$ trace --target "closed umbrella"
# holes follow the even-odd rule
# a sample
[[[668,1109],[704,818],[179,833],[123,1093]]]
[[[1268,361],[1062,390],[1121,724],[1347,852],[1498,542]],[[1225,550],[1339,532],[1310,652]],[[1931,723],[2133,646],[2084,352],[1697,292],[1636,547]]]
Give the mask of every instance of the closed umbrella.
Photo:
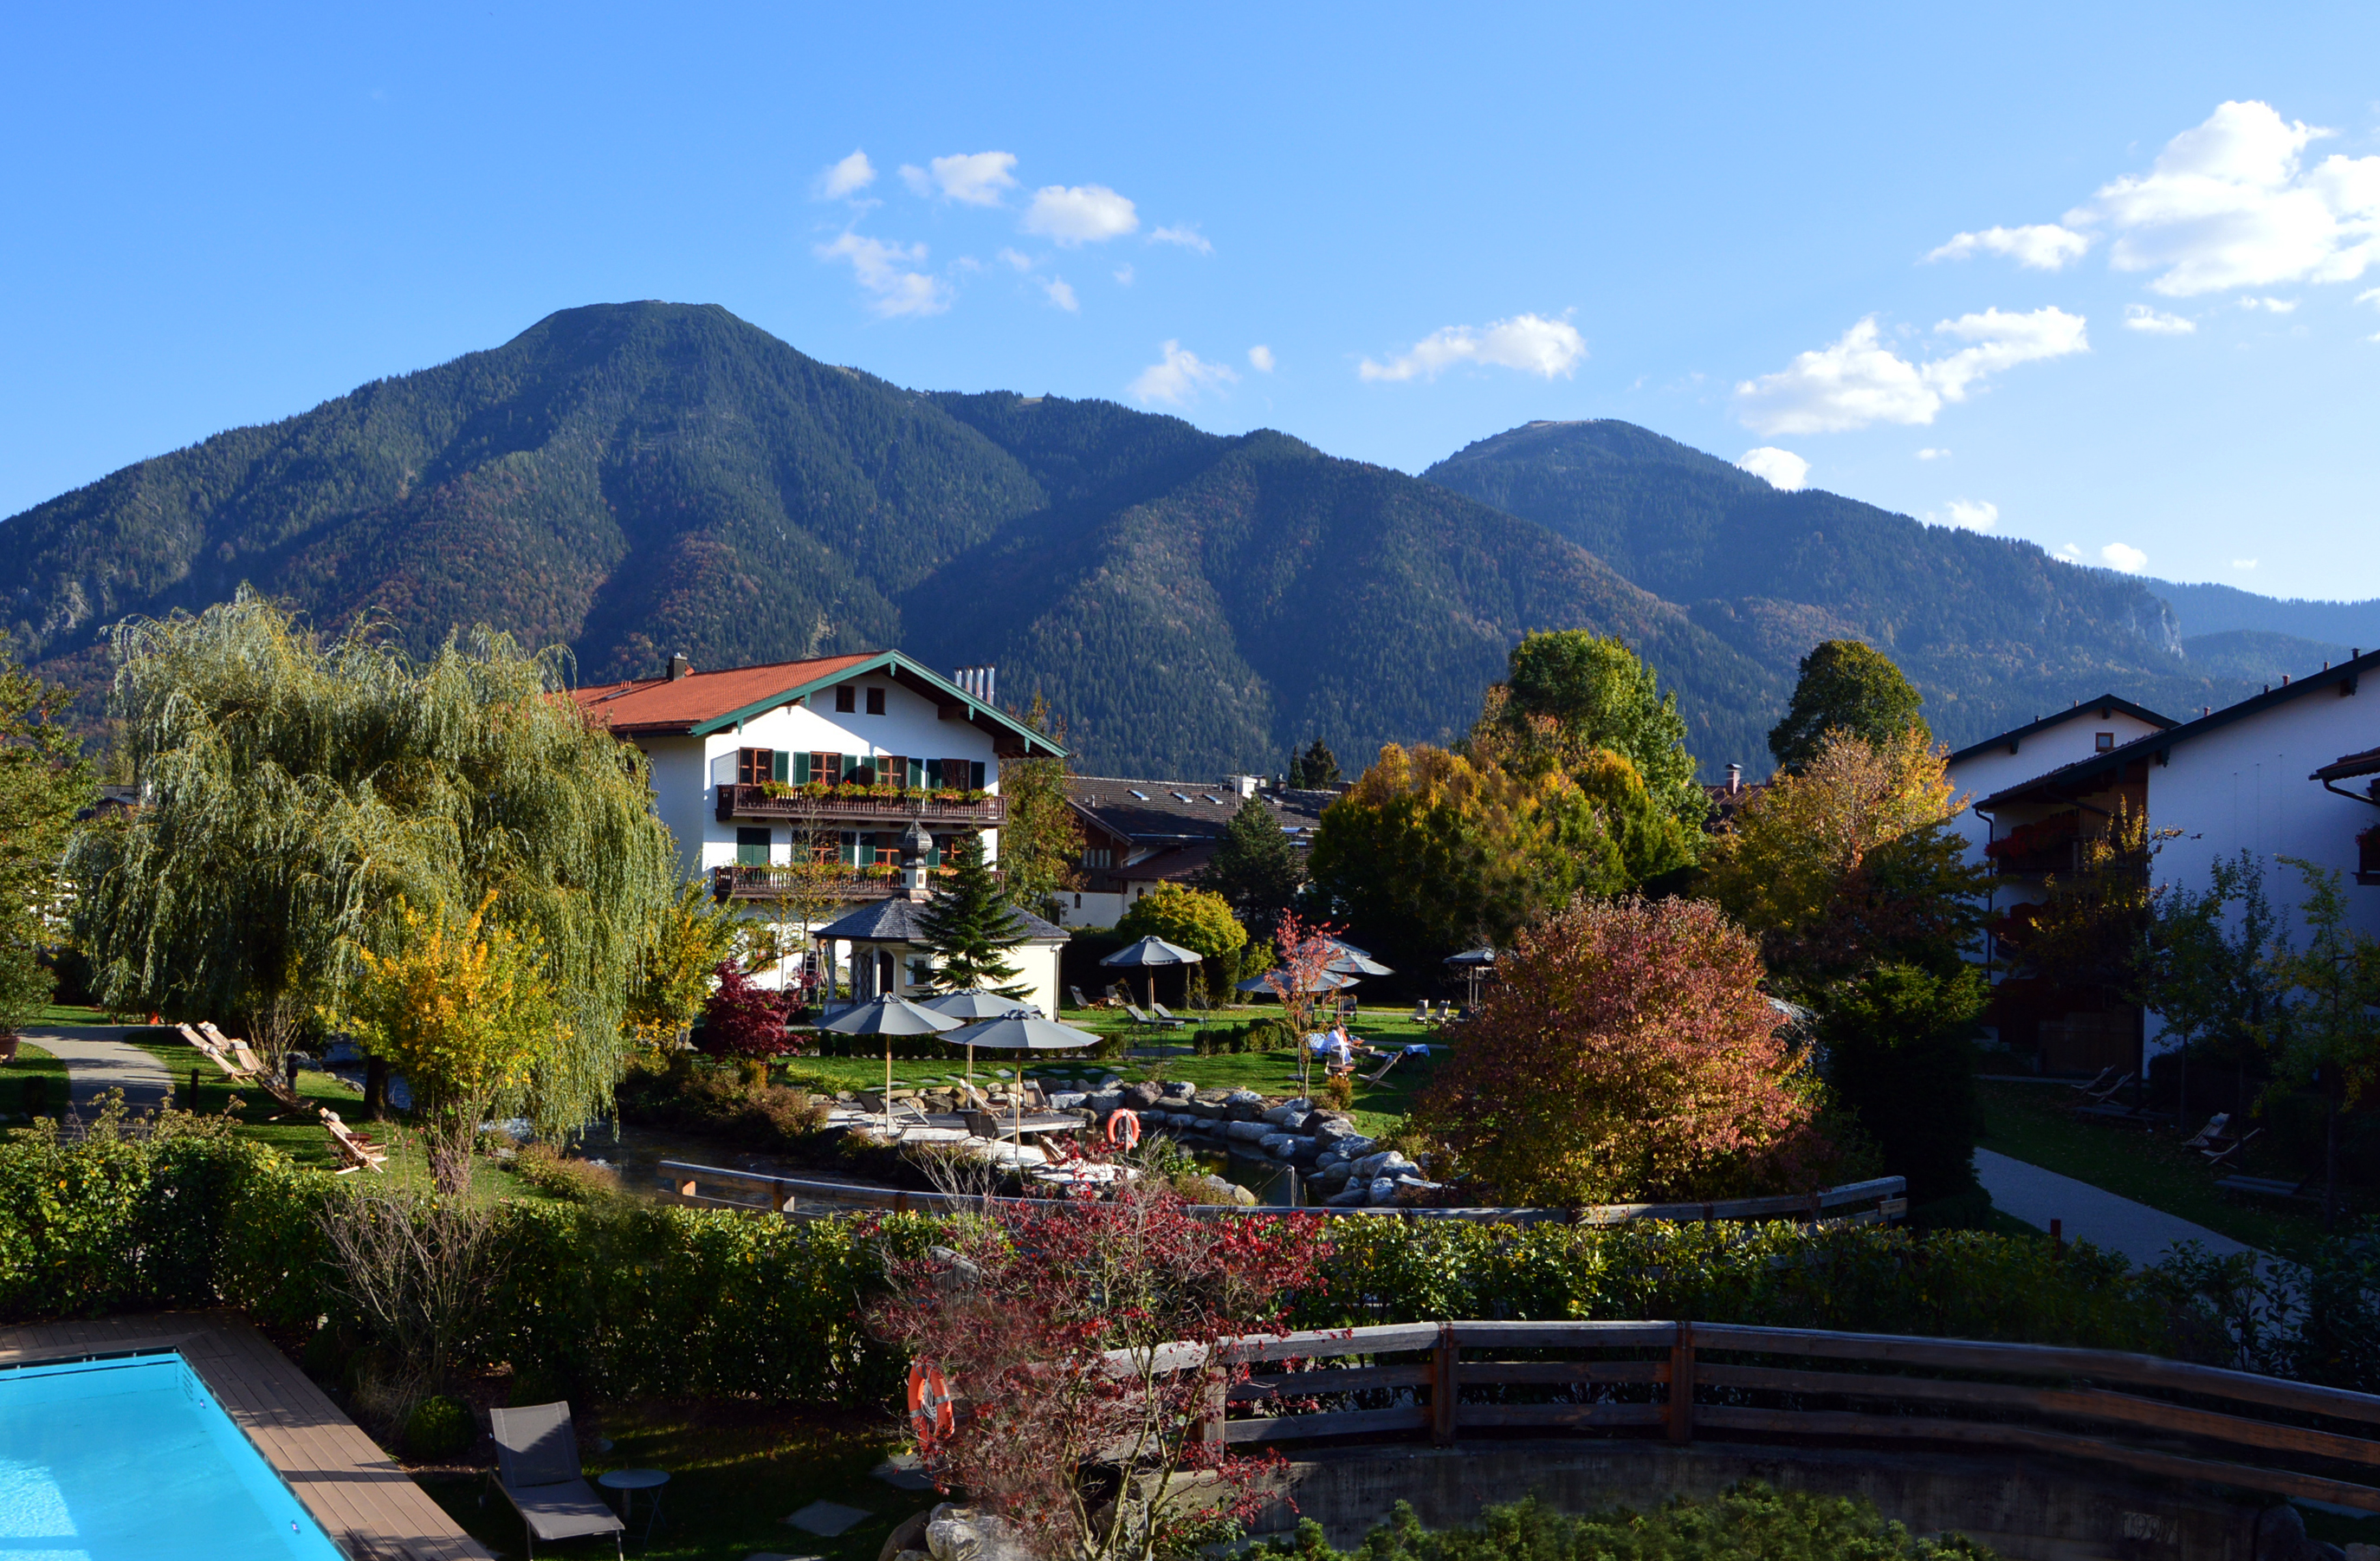
[[[1203,956],[1150,934],[1100,960],[1102,966],[1148,970],[1149,1006],[1154,1009],[1154,969],[1160,966],[1184,966],[1200,963]]]
[[[924,1000],[922,1006],[965,1022],[1005,1017],[1021,1010],[1040,1018],[1037,1006],[981,989],[966,989]],[[968,1047],[965,1086],[972,1097],[973,1046]]]
[[[856,1035],[880,1035],[886,1039],[886,1126],[888,1138],[892,1133],[892,1037],[939,1033],[955,1029],[964,1021],[901,997],[886,995],[873,999],[820,1025],[820,1029]]]
[[[1099,1043],[1101,1036],[1041,1018],[1027,1006],[1019,1005],[1003,1017],[985,1019],[941,1036],[946,1043],[967,1045],[971,1058],[974,1048],[1024,1052],[1071,1050]],[[1012,1092],[1015,1122],[1012,1140],[1021,1147],[1021,1068],[1019,1089]]]

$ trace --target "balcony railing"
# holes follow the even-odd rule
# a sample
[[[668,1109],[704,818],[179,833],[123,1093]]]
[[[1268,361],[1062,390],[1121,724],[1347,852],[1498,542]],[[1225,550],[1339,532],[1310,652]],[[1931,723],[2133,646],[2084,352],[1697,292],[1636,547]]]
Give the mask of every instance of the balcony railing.
[[[742,818],[825,822],[909,822],[961,823],[979,827],[1000,825],[1005,819],[1005,799],[996,794],[971,800],[963,793],[906,792],[875,797],[855,788],[835,788],[820,794],[796,792],[776,793],[762,785],[725,783],[716,786],[716,817],[722,821]]]
[[[902,892],[902,869],[897,866],[843,867],[832,873],[806,872],[789,865],[737,863],[711,868],[713,897],[718,900],[771,900],[803,895],[843,903],[887,899]],[[929,884],[937,883],[952,870],[946,867],[928,869]]]

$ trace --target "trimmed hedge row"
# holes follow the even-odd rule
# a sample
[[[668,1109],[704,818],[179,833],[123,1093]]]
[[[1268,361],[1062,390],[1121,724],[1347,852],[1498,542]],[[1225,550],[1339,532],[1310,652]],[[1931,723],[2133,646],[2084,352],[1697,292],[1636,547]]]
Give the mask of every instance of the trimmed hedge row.
[[[1327,1287],[1299,1303],[1299,1326],[1463,1318],[1671,1318],[2006,1339],[2168,1352],[2180,1335],[2155,1282],[2084,1248],[2054,1258],[2046,1242],[1964,1232],[1919,1237],[1882,1228],[1809,1232],[1791,1226],[1497,1226],[1385,1220],[1334,1222]],[[783,1222],[605,1199],[585,1203],[511,1201],[495,1207],[505,1258],[484,1333],[457,1351],[464,1362],[512,1364],[521,1381],[576,1396],[735,1396],[785,1403],[876,1403],[891,1393],[902,1366],[868,1337],[862,1318],[889,1258],[919,1253],[944,1226],[921,1215]],[[369,1335],[337,1300],[321,1217],[331,1201],[358,1195],[355,1183],[292,1165],[267,1148],[225,1137],[64,1143],[48,1134],[21,1134],[0,1150],[0,1321],[15,1322],[153,1308],[233,1304],[273,1329],[315,1339],[309,1363],[325,1367]]]

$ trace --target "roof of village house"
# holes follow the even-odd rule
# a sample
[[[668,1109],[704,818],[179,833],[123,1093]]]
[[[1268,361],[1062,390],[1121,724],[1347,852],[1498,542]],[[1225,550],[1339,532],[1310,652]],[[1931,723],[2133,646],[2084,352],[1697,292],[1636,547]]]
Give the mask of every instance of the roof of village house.
[[[760,665],[585,687],[572,692],[579,708],[620,736],[709,735],[856,677],[876,674],[934,701],[947,713],[957,710],[972,725],[993,735],[1003,752],[1062,758],[1065,750],[1049,738],[900,652],[886,651]]]
[[[1209,783],[1069,775],[1064,787],[1073,804],[1111,832],[1135,842],[1192,841],[1220,837],[1244,801],[1231,786]],[[1257,799],[1272,811],[1284,829],[1310,830],[1318,821],[1322,808],[1336,798],[1336,792],[1275,789],[1257,792]]]
[[[2350,754],[2314,772],[2310,778],[2326,782],[2380,774],[2380,746],[2359,753]]]
[[[1220,840],[1206,840],[1184,844],[1164,846],[1133,862],[1099,871],[1094,875],[1130,882],[1164,881],[1188,883],[1206,870],[1220,846]]]
[[[2077,701],[2066,711],[2053,713],[2030,723],[1986,738],[1949,754],[1948,762],[1954,763],[2004,746],[2010,753],[2015,753],[2023,738],[2081,717],[2103,718],[2117,712],[2164,730],[2178,726],[2180,722],[2108,692],[2095,699]]]
[[[2038,790],[2059,791],[2120,770],[2127,764],[2161,755],[2199,737],[2281,704],[2323,690],[2355,693],[2362,673],[2380,669],[2380,652],[2373,652],[2325,668],[2321,672],[2288,681],[2224,708],[2036,776],[1973,804],[1977,810],[1989,810]]]
[[[921,920],[931,906],[899,897],[863,905],[812,934],[815,938],[907,944],[924,945],[931,942]],[[1007,933],[1033,943],[1065,943],[1071,936],[1066,931],[1033,914],[1012,907]]]

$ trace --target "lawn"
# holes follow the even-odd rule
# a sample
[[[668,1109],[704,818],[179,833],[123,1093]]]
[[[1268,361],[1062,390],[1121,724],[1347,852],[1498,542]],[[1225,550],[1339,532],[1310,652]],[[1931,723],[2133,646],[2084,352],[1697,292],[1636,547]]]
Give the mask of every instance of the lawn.
[[[628,1553],[667,1561],[736,1561],[756,1552],[816,1557],[823,1561],[873,1561],[893,1524],[943,1498],[933,1494],[899,1491],[869,1476],[893,1448],[896,1438],[880,1416],[866,1411],[798,1411],[718,1401],[697,1404],[643,1404],[577,1411],[583,1430],[613,1438],[611,1452],[587,1457],[588,1476],[613,1469],[653,1468],[671,1474],[649,1549],[642,1543],[646,1508],[640,1494],[634,1509]],[[480,1496],[490,1488],[480,1477],[422,1476],[423,1487],[457,1522],[500,1555],[520,1556],[524,1550],[521,1522],[500,1495]],[[785,1525],[788,1515],[821,1498],[877,1515],[837,1539],[821,1539]],[[547,1554],[565,1558],[611,1554],[610,1543],[586,1541],[550,1547]]]
[[[2197,1153],[2181,1147],[2180,1135],[2168,1129],[2143,1130],[2075,1122],[2065,1108],[2077,1097],[2054,1084],[1980,1082],[1985,1113],[1984,1147],[2074,1178],[2178,1216],[2277,1255],[2303,1259],[2322,1238],[2319,1212],[2312,1203],[2241,1199],[2215,1189],[2216,1176]],[[2246,1173],[2272,1177],[2300,1174],[2260,1159],[2251,1144]]]
[[[0,1116],[14,1118],[26,1113],[24,1095],[28,1083],[36,1079],[42,1080],[43,1114],[55,1116],[65,1110],[69,1099],[69,1082],[66,1065],[45,1050],[30,1043],[20,1043],[15,1060],[0,1070]]]
[[[1298,1088],[1298,1065],[1293,1052],[1208,1055],[1127,1056],[1101,1061],[1068,1054],[1043,1055],[1024,1066],[1028,1077],[1119,1077],[1129,1082],[1152,1078],[1192,1082],[1201,1089],[1248,1089],[1272,1095],[1293,1094]],[[1440,1055],[1401,1060],[1377,1086],[1358,1083],[1354,1112],[1357,1124],[1368,1131],[1383,1130],[1410,1110],[1413,1095],[1428,1080]],[[1058,1017],[1065,1025],[1103,1035],[1126,1034],[1137,1047],[1152,1050],[1177,1043],[1205,1022],[1219,1027],[1277,1015],[1277,1007],[1233,1009],[1209,1016],[1183,1015],[1189,1021],[1181,1031],[1136,1031],[1127,1015],[1108,1009],[1067,1009]],[[843,1090],[882,1088],[886,1065],[879,1058],[800,1058],[787,1065],[791,1074],[828,1079]],[[1415,1023],[1409,1012],[1387,1010],[1361,1017],[1351,1030],[1358,1038],[1390,1046],[1427,1041],[1442,1051],[1447,1043],[1447,1032]],[[892,1069],[896,1083],[917,1087],[959,1076],[965,1068],[964,1050],[953,1046],[947,1058],[895,1060]],[[1016,1069],[1015,1055],[978,1052],[975,1061],[978,1076]],[[1313,1087],[1319,1089],[1320,1069],[1313,1073]]]

